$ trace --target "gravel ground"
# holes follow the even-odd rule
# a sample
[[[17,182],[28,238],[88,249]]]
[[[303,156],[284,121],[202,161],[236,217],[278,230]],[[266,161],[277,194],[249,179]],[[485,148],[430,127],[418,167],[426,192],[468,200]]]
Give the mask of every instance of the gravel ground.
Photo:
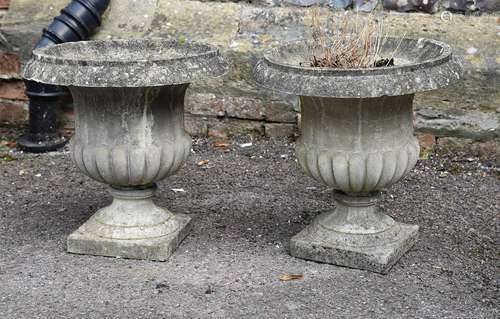
[[[111,202],[106,188],[77,171],[66,152],[37,155],[14,153],[15,160],[0,162],[0,318],[344,318],[499,318],[497,281],[500,198],[500,183],[497,170],[488,162],[462,154],[435,155],[419,163],[410,175],[384,195],[383,206],[398,221],[421,225],[419,242],[394,267],[388,276],[297,259],[287,254],[288,240],[321,212],[331,209],[334,204],[330,191],[303,174],[294,157],[294,143],[284,140],[256,140],[251,147],[241,148],[239,144],[248,141],[248,137],[239,137],[225,152],[206,139],[195,141],[194,152],[185,166],[178,174],[160,183],[156,201],[175,212],[188,214],[194,218],[194,228],[170,260],[163,263],[66,254],[65,249],[66,236],[87,220],[96,209]],[[302,280],[282,282],[279,277],[286,274],[303,274]],[[171,188],[182,188],[187,192],[174,194]],[[206,159],[208,164],[196,165]]]

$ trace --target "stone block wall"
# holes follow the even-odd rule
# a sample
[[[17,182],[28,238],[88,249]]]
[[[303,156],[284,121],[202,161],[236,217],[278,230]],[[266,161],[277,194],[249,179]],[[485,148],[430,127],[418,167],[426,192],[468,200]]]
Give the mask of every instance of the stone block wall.
[[[191,84],[186,101],[186,126],[191,133],[197,135],[224,136],[245,132],[275,136],[294,135],[300,118],[298,98],[267,91],[257,86],[251,76],[253,66],[265,50],[286,42],[310,36],[312,6],[320,6],[320,19],[329,22],[344,14],[355,14],[350,8],[366,11],[375,7],[375,13],[384,19],[389,34],[410,37],[428,37],[444,41],[452,45],[456,55],[463,59],[466,72],[465,80],[447,89],[415,95],[417,131],[425,136],[424,140],[443,138],[457,138],[484,142],[498,139],[500,135],[500,96],[498,85],[500,57],[498,53],[499,26],[498,1],[480,0],[470,1],[452,0],[448,1],[424,0],[276,0],[238,1],[144,0],[139,7],[136,0],[112,1],[102,26],[94,39],[153,37],[161,37],[209,43],[218,46],[233,67],[225,78]],[[43,27],[68,1],[24,0],[11,0],[11,6],[0,25],[0,32],[5,40],[1,42],[2,59],[0,100],[18,107],[22,111],[10,112],[15,114],[0,116],[1,121],[11,120],[14,115],[25,116],[25,98],[22,93],[22,84],[17,83],[19,64],[26,60]],[[33,19],[33,5],[38,7]]]

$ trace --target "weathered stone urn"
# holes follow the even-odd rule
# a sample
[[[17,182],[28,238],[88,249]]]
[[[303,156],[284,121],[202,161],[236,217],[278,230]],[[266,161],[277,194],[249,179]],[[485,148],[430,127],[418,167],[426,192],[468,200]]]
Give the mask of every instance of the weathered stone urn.
[[[401,180],[415,165],[419,155],[419,144],[413,134],[412,107],[414,93],[441,88],[461,77],[461,66],[452,55],[450,47],[442,42],[425,39],[403,39],[395,55],[395,66],[359,69],[340,69],[309,67],[307,62],[311,55],[311,50],[306,44],[292,43],[269,52],[255,67],[254,74],[257,82],[269,89],[300,96],[301,106],[301,136],[297,143],[297,155],[299,162],[306,174],[334,189],[333,193],[336,203],[335,210],[322,214],[310,225],[291,240],[290,252],[293,256],[316,261],[386,273],[406,251],[410,249],[417,239],[418,227],[397,222],[383,212],[377,205],[381,191]],[[401,40],[388,39],[382,48],[381,55],[391,56]]]
[[[75,134],[70,144],[72,158],[82,172],[96,180],[111,186],[112,204],[101,209],[68,238],[68,251],[73,253],[156,260],[167,260],[189,231],[190,217],[173,213],[154,204],[151,198],[156,188],[155,183],[175,173],[185,161],[191,149],[191,139],[184,129],[184,96],[190,81],[201,77],[222,75],[227,67],[216,49],[200,44],[186,44],[160,39],[141,39],[80,42],[63,44],[35,51],[32,60],[25,66],[24,75],[26,79],[49,84],[68,86],[74,99],[76,117]]]

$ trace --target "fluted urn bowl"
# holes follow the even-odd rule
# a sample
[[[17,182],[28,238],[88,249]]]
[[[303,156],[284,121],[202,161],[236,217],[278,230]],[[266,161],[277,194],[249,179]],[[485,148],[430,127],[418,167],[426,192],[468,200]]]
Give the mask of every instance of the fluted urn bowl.
[[[413,134],[412,113],[414,93],[442,88],[461,77],[461,67],[452,54],[450,47],[444,43],[427,39],[405,39],[389,38],[381,48],[380,56],[387,58],[394,56],[395,66],[357,69],[339,69],[308,66],[310,59],[320,48],[301,43],[291,43],[268,52],[253,70],[256,81],[268,89],[301,96],[301,136],[297,142],[297,157],[305,173],[316,180],[333,188],[337,209],[319,216],[313,223],[291,240],[290,253],[297,257],[384,273],[413,245],[417,238],[418,226],[408,225],[396,222],[376,206],[381,191],[393,185],[409,173],[416,163],[419,153],[419,144]]]
[[[81,171],[95,180],[109,185],[114,200],[110,206],[101,209],[68,238],[68,251],[75,253],[157,260],[166,260],[187,234],[190,219],[187,215],[176,214],[155,205],[152,201],[155,183],[175,173],[186,160],[191,148],[191,139],[184,129],[184,96],[190,82],[201,77],[222,75],[226,70],[226,65],[215,48],[201,44],[183,43],[162,39],[95,41],[67,43],[35,51],[32,60],[25,66],[24,75],[26,79],[49,84],[68,86],[74,99],[76,117],[75,134],[70,144],[72,158]]]

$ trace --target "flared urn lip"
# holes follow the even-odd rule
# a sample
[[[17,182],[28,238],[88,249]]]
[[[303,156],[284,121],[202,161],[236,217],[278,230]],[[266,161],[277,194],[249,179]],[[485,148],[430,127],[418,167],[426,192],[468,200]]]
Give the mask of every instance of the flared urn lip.
[[[228,65],[221,56],[218,49],[209,45],[192,42],[187,42],[158,38],[145,38],[143,39],[127,39],[83,41],[60,44],[45,48],[34,50],[32,58],[24,67],[23,76],[26,79],[48,84],[85,87],[150,87],[189,83],[202,77],[218,77],[224,75],[228,70]]]
[[[253,72],[256,82],[266,88],[284,93],[305,96],[310,96],[344,98],[364,98],[402,95],[442,88],[461,78],[463,72],[461,63],[452,53],[451,47],[447,44],[439,41],[423,38],[401,38],[391,37],[386,39],[385,45],[388,49],[392,47],[397,48],[395,57],[396,63],[400,60],[400,65],[381,67],[347,69],[304,66],[298,63],[308,61],[302,58],[312,49],[309,43],[302,41],[295,41],[287,43],[279,47],[268,50],[255,66]]]

